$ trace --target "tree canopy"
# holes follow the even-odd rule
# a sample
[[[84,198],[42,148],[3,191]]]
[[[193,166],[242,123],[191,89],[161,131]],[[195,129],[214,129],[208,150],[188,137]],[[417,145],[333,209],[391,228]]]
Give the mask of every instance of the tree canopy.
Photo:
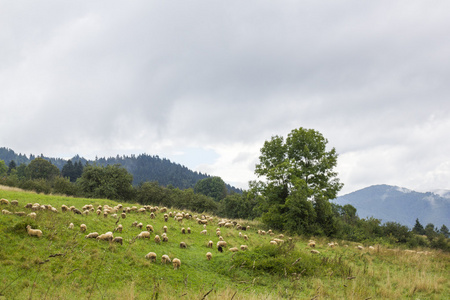
[[[196,193],[200,193],[207,196],[212,197],[215,201],[219,201],[223,199],[227,196],[227,188],[225,183],[220,177],[214,176],[216,177],[211,177],[200,180],[195,184],[194,188],[194,192]]]
[[[329,235],[334,231],[333,212],[329,200],[336,198],[337,194],[343,185],[339,181],[337,174],[333,169],[337,164],[337,154],[334,148],[327,152],[326,146],[328,142],[322,134],[312,129],[299,128],[291,131],[285,140],[282,136],[273,136],[270,141],[266,141],[261,149],[260,163],[256,165],[255,174],[266,181],[256,181],[250,184],[253,192],[264,197],[260,207],[263,212],[262,218],[263,222],[276,229],[284,229],[300,233],[321,233]]]

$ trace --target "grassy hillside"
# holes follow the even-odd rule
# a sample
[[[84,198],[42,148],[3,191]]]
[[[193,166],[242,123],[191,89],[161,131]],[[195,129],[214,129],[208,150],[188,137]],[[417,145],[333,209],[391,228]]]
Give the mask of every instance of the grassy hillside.
[[[215,233],[220,219],[213,216],[206,227],[207,235],[199,234],[205,228],[193,219],[185,219],[180,223],[171,218],[165,223],[163,213],[157,212],[155,219],[151,219],[148,211],[144,213],[130,212],[125,219],[117,220],[123,227],[123,232],[113,234],[123,238],[123,245],[85,238],[86,234],[94,231],[101,234],[116,229],[117,219],[96,214],[80,215],[69,212],[61,213],[61,205],[74,206],[80,210],[87,204],[116,206],[117,202],[101,199],[86,199],[37,194],[0,187],[0,198],[19,201],[18,207],[7,204],[0,207],[13,213],[21,211],[28,214],[33,210],[23,207],[28,203],[49,204],[57,209],[58,213],[46,210],[38,210],[36,219],[14,214],[0,214],[0,299],[208,299],[312,299],[390,299],[409,298],[446,299],[450,293],[449,278],[450,255],[439,252],[407,251],[399,249],[389,249],[376,245],[371,249],[365,244],[363,250],[356,249],[356,245],[338,240],[339,246],[331,248],[326,244],[331,241],[316,239],[316,249],[320,254],[312,254],[307,240],[300,237],[282,238],[285,242],[281,245],[269,245],[270,240],[279,236],[259,235],[258,230],[267,230],[255,222],[236,220],[241,225],[251,227],[245,231],[220,226],[221,234],[228,245],[222,253],[206,247],[208,241],[212,240],[215,245],[219,239]],[[181,268],[175,271],[171,264],[162,265],[160,257],[164,254],[181,259]],[[149,240],[134,239],[150,223],[155,230]],[[168,228],[169,242],[156,244],[153,236],[162,234],[165,224]],[[27,224],[44,232],[41,238],[29,236],[26,230]],[[233,253],[227,250],[231,247],[238,247],[245,244],[249,250]],[[151,262],[144,257],[151,251],[157,253],[157,262]],[[142,222],[145,227],[141,230],[132,226],[133,221]],[[181,227],[191,227],[191,234],[181,234]],[[80,224],[87,224],[87,233],[80,233]],[[142,207],[136,204],[122,203],[124,207]],[[249,236],[248,242],[239,236],[239,232]],[[187,245],[187,249],[182,249],[178,246],[183,240]],[[210,251],[213,256],[209,262],[204,255]],[[180,212],[175,208],[168,208],[172,212]],[[69,223],[74,223],[74,229],[69,229]]]

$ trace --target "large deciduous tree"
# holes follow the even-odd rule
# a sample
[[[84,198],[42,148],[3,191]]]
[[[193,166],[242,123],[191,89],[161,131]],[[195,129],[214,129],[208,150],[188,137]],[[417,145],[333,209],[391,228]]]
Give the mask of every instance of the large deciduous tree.
[[[59,176],[60,172],[58,168],[50,162],[43,158],[39,157],[32,160],[27,167],[27,172],[29,176],[29,178],[34,179],[42,179],[50,181]]]
[[[299,233],[320,233],[331,235],[335,229],[331,205],[328,200],[336,198],[337,194],[343,185],[339,181],[337,174],[333,169],[337,164],[337,154],[334,148],[327,152],[326,146],[328,142],[322,134],[312,129],[299,128],[291,131],[285,140],[282,136],[273,136],[270,141],[266,141],[261,149],[260,163],[256,165],[255,174],[265,180],[251,183],[252,190],[264,197],[265,201],[259,205],[263,211],[262,220],[271,227]]]

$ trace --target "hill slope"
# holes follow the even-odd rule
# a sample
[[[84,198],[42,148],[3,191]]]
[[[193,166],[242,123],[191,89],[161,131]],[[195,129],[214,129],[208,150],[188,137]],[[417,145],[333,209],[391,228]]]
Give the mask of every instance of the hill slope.
[[[70,159],[73,163],[81,161],[84,166],[86,163],[93,164],[95,163],[103,166],[110,165],[119,164],[125,168],[129,173],[133,175],[133,185],[137,185],[146,181],[157,181],[160,185],[165,186],[171,185],[181,189],[193,188],[197,181],[210,177],[209,175],[193,171],[182,165],[172,162],[167,159],[145,154],[140,155],[120,156],[105,158],[104,157],[93,160],[88,160],[77,155]],[[0,160],[4,160],[7,167],[11,161],[15,161],[16,165],[27,164],[33,160],[36,156],[32,154],[28,156],[23,154],[17,154],[12,150],[4,147],[0,147]],[[37,157],[41,157],[49,161],[61,170],[68,161],[64,159],[47,157],[42,154]],[[227,189],[234,192],[241,193],[241,190],[227,184]]]
[[[433,224],[439,228],[444,224],[448,227],[450,224],[450,200],[432,192],[422,193],[399,187],[386,185],[374,185],[337,198],[335,202],[341,205],[350,204],[357,209],[357,213],[360,218],[374,217],[385,222],[391,221],[406,225],[412,228],[417,218],[423,226],[429,223]]]

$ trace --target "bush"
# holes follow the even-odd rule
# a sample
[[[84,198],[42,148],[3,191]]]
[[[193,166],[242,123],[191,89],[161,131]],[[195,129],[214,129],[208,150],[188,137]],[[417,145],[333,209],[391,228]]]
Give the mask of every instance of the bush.
[[[49,182],[43,179],[35,179],[31,180],[27,180],[21,183],[19,187],[23,189],[28,190],[35,191],[36,193],[40,193],[49,194],[51,191],[51,186]]]

